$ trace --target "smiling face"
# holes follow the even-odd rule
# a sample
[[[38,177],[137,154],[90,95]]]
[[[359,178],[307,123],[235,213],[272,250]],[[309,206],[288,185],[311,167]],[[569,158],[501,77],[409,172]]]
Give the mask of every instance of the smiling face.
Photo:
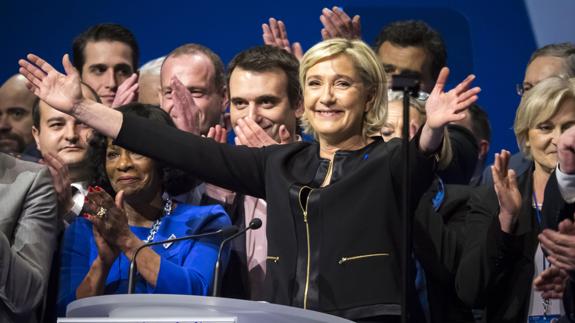
[[[117,41],[89,41],[84,50],[85,62],[82,67],[81,76],[83,81],[96,91],[103,104],[111,107],[119,86],[134,73],[135,68],[132,61],[132,50],[127,44]]]
[[[372,95],[365,87],[351,58],[344,54],[340,54],[320,61],[307,70],[304,86],[304,96],[305,116],[317,135],[320,142],[324,141],[333,143],[349,141],[362,137],[362,132],[364,116],[369,109],[369,100]]]
[[[111,185],[116,192],[123,190],[127,200],[141,199],[147,201],[156,196],[161,189],[161,183],[158,169],[155,162],[151,159],[142,155],[132,152],[118,146],[113,145],[111,139],[109,139],[106,151],[106,172]]]
[[[535,164],[536,170],[539,169],[550,174],[557,165],[557,143],[560,135],[571,126],[575,125],[575,99],[566,99],[561,104],[556,114],[548,120],[538,124],[535,128],[529,129],[526,144],[530,149],[531,154]]]
[[[279,127],[283,124],[291,134],[291,138],[295,138],[297,107],[294,107],[290,104],[287,92],[288,82],[286,74],[280,69],[276,68],[262,72],[245,70],[237,66],[231,74],[229,82],[230,98],[230,114],[232,126],[236,126],[238,120],[245,117],[250,118],[256,122],[270,137],[279,142]]]

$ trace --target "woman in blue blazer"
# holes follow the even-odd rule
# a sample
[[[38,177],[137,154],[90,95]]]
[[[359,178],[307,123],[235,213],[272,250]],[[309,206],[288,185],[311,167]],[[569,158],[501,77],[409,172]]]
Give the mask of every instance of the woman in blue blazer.
[[[100,148],[96,147],[98,140],[94,140],[94,162],[99,165],[112,190],[117,192],[115,200],[98,186],[88,194],[84,208],[87,212],[71,224],[65,231],[62,249],[58,304],[60,315],[64,314],[67,304],[76,299],[105,294],[118,294],[127,292],[129,265],[136,249],[146,242],[159,241],[188,235],[214,231],[230,225],[229,218],[221,206],[194,206],[173,202],[166,193],[173,181],[170,170],[154,160],[114,145],[111,139],[100,138]],[[147,248],[138,253],[137,261],[138,275],[135,288],[136,293],[183,294],[206,295],[211,287],[220,238],[189,240]],[[119,108],[123,113],[133,114],[173,126],[170,117],[158,107],[139,104],[132,104]]]

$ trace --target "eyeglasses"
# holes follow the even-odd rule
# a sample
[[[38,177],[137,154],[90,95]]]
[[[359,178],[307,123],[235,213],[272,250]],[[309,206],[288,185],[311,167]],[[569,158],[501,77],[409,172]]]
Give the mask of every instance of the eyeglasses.
[[[523,96],[523,95],[525,91],[525,90],[522,83],[518,83],[517,85],[516,83],[516,92],[519,96]]]
[[[425,102],[429,97],[430,95],[429,93],[422,91],[420,91],[416,94],[418,95],[414,97],[416,100]]]
[[[396,100],[400,100],[403,96],[403,92],[399,91],[394,91],[390,89],[388,89],[388,99],[392,101]],[[416,95],[412,95],[411,97],[416,100],[425,103],[430,95],[429,93],[422,91],[418,91]]]
[[[516,93],[520,96],[522,96],[533,87],[531,84],[518,83],[517,85],[516,83]]]

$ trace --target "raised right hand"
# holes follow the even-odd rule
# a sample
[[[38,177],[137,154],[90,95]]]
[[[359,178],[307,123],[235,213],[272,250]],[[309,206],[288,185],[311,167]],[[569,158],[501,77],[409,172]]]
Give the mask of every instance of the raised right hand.
[[[113,102],[111,108],[117,108],[124,105],[137,101],[137,92],[139,87],[138,80],[138,75],[134,72],[130,77],[123,82],[118,88]]]
[[[495,159],[494,164],[491,168],[494,183],[494,187],[499,203],[499,219],[502,231],[509,233],[513,232],[521,207],[522,199],[521,194],[518,188],[515,171],[508,168],[510,156],[510,151],[502,150],[500,154],[495,154]]]
[[[215,125],[217,126],[210,127],[209,131],[205,137],[212,139],[217,142],[219,143],[226,144],[227,140],[227,129],[219,125]]]
[[[339,7],[334,6],[332,9],[324,8],[320,17],[320,20],[323,26],[321,33],[323,40],[325,40],[338,37],[352,40],[355,39],[361,39],[361,29],[360,16],[356,15],[352,18]]]
[[[300,43],[296,42],[290,45],[285,25],[282,20],[277,20],[274,18],[269,18],[269,24],[262,24],[262,27],[264,44],[284,49],[285,50],[293,55],[294,55],[300,62],[302,58],[304,53]]]
[[[63,56],[62,62],[66,75],[59,72],[43,59],[33,54],[27,54],[27,60],[23,59],[19,60],[19,71],[28,81],[27,87],[37,96],[51,106],[60,111],[68,114],[72,114],[76,105],[83,100],[79,73],[73,66],[67,54]]]
[[[174,105],[170,112],[170,115],[175,124],[178,129],[197,135],[200,135],[200,120],[202,120],[202,110],[196,105],[192,94],[181,82],[175,75],[171,81],[171,86],[173,90],[173,97]]]

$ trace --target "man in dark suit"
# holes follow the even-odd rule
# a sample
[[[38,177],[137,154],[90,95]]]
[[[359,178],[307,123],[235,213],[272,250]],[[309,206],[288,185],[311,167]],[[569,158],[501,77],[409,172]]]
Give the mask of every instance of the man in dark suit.
[[[35,314],[42,302],[45,293],[50,266],[55,246],[57,230],[57,200],[51,181],[50,175],[44,166],[19,160],[4,153],[0,153],[0,204],[3,208],[0,212],[0,322],[34,322],[38,321]]]

